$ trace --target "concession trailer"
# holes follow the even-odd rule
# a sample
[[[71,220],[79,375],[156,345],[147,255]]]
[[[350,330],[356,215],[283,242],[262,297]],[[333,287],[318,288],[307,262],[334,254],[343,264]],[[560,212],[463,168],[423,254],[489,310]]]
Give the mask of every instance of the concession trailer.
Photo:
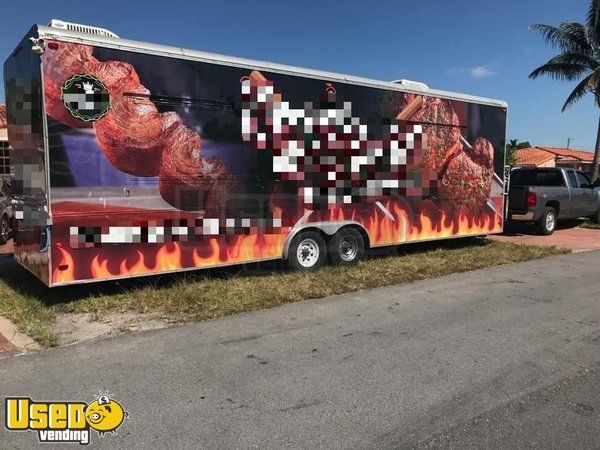
[[[108,30],[54,20],[48,26],[34,25],[4,64],[4,71],[14,210],[14,259],[50,286],[187,270],[284,258],[293,269],[312,270],[326,263],[351,264],[359,260],[368,248],[501,232],[503,227],[506,102],[429,89],[425,84],[403,80],[387,82],[122,39]]]

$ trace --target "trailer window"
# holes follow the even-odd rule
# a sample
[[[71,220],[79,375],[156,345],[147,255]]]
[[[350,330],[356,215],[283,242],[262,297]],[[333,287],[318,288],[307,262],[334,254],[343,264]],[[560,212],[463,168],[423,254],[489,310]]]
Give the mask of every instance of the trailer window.
[[[192,98],[144,94],[133,92],[124,92],[123,96],[153,101],[151,102],[160,107],[199,109],[226,111],[234,111],[234,104],[230,101],[226,101],[210,99]]]
[[[511,175],[511,186],[518,186],[522,185],[529,186],[544,186],[557,187],[564,186],[564,180],[559,170],[516,170]]]

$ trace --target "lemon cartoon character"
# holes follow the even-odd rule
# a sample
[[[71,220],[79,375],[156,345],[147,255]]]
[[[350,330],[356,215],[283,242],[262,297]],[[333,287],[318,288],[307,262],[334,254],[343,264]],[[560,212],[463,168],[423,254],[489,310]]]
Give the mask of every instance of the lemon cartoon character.
[[[130,416],[117,401],[111,399],[106,395],[101,395],[94,401],[89,404],[86,409],[85,414],[89,426],[95,430],[98,431],[99,435],[110,432],[116,435],[116,430],[122,423],[125,417]]]

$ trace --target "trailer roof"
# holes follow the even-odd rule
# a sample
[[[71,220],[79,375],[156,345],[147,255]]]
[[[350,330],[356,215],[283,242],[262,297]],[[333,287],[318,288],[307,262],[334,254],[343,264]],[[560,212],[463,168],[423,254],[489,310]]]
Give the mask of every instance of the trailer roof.
[[[145,53],[182,59],[186,59],[232,66],[240,66],[255,70],[268,71],[291,75],[299,75],[307,77],[354,84],[376,88],[414,93],[476,103],[491,105],[506,108],[508,104],[504,101],[487,98],[427,88],[416,85],[404,86],[394,83],[332,72],[316,70],[281,64],[235,57],[145,42],[78,32],[41,25],[37,25],[39,37],[46,39],[57,39],[70,42],[74,42]]]

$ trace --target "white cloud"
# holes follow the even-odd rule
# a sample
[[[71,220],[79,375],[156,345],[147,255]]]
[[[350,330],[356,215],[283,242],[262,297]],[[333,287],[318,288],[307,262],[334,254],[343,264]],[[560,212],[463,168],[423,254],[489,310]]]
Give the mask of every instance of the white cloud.
[[[492,65],[479,65],[479,66],[460,68],[453,68],[446,71],[447,74],[453,75],[466,73],[475,78],[480,78],[492,76],[497,74],[498,72],[494,70]]]
[[[495,75],[497,72],[493,70],[488,66],[477,66],[469,69],[470,75],[476,78],[491,76]]]

